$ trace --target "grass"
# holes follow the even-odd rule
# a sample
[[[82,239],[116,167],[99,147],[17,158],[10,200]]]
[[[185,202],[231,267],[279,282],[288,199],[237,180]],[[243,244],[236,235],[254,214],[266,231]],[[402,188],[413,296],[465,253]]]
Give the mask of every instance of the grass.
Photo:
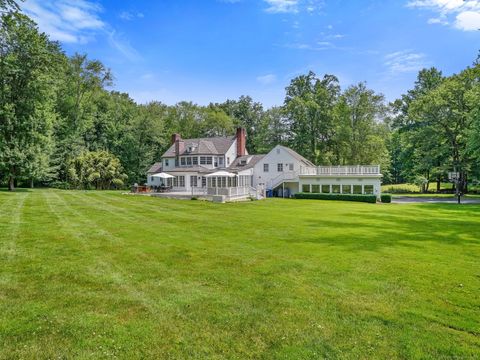
[[[18,193],[0,192],[0,359],[72,358],[87,359],[117,358],[220,359],[311,359],[315,358],[380,359],[404,358],[457,359],[480,358],[480,205],[430,204],[371,204],[309,200],[271,199],[246,203],[216,204],[200,201],[182,201],[122,195],[114,192],[90,192],[50,190],[38,190]]]
[[[420,189],[418,185],[412,184],[404,183],[406,184],[392,184],[382,185],[382,192],[396,194],[394,193],[405,194],[420,194]],[[437,187],[436,182],[430,182],[429,186],[429,190],[428,194],[435,194]],[[443,183],[443,181],[440,185],[440,190],[452,190],[452,183]],[[469,184],[468,188],[470,192],[480,192],[480,185],[475,185]]]

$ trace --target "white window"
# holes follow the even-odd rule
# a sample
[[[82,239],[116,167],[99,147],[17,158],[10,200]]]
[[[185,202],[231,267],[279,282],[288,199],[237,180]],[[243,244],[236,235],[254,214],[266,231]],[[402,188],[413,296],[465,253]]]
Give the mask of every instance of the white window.
[[[211,165],[212,163],[212,157],[207,157],[206,160],[207,165]]]
[[[154,177],[152,175],[151,180],[151,182],[154,182]]]
[[[293,171],[294,169],[294,165],[295,164],[291,163],[289,165],[289,171]]]
[[[224,164],[224,159],[223,157],[219,157],[218,159],[218,163],[221,168]]]
[[[266,163],[264,164],[263,165],[263,171],[265,172],[269,172],[269,165],[270,164]]]
[[[179,176],[179,187],[185,187],[185,176]]]
[[[165,166],[168,167],[169,165],[169,159],[165,159]]]
[[[192,158],[192,164],[194,165],[198,165],[198,156],[197,158],[196,156]]]
[[[191,166],[192,164],[192,159],[191,157],[187,157],[186,160],[186,162],[187,166]]]
[[[207,164],[207,157],[203,156],[201,156],[200,159],[200,164],[203,165]]]
[[[190,176],[190,186],[193,187],[197,187],[197,176]]]
[[[279,172],[283,172],[283,163],[278,163],[277,166],[277,171]]]
[[[230,163],[230,159],[231,158],[227,157],[227,167]]]
[[[181,166],[185,166],[186,164],[186,158],[182,157],[180,160]]]

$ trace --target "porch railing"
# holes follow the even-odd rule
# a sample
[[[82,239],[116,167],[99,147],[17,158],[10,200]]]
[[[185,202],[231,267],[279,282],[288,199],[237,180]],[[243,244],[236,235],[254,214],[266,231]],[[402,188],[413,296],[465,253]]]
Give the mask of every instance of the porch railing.
[[[329,166],[307,167],[301,167],[299,174],[302,175],[320,175],[327,176],[350,175],[381,175],[379,165],[354,165],[352,166]]]

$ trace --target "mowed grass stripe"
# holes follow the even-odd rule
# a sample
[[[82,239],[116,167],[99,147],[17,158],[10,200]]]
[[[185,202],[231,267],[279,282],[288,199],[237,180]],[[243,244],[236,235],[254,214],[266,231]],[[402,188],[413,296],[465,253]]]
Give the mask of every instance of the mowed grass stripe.
[[[475,358],[480,348],[478,333],[480,277],[476,265],[480,252],[477,234],[480,223],[478,216],[479,206],[376,205],[276,199],[238,204],[214,204],[197,201],[180,201],[122,195],[117,192],[93,192],[42,190],[31,192],[23,207],[17,254],[5,272],[17,279],[7,287],[0,309],[0,358],[231,358],[450,358]],[[3,222],[10,230],[14,225],[8,217]],[[0,193],[0,203],[12,194]]]

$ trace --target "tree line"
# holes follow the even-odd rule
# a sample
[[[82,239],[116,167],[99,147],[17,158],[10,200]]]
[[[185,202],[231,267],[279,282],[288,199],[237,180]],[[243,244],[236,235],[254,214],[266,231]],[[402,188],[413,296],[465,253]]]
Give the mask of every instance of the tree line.
[[[185,101],[169,106],[160,102],[137,104],[127,94],[112,90],[114,76],[105,65],[82,54],[67,56],[59,44],[40,31],[34,22],[16,8],[12,0],[0,0],[0,92],[0,181],[13,190],[17,184],[100,189],[144,182],[147,170],[169,146],[171,133],[180,133],[185,138],[233,135],[236,126],[245,127],[247,134],[247,150],[251,153],[266,153],[277,144],[287,145],[318,165],[381,164],[385,183],[442,181],[453,168],[460,173],[465,191],[468,181],[479,177],[480,151],[480,66],[477,62],[458,74],[446,77],[435,68],[420,71],[414,88],[389,105],[383,96],[361,83],[342,89],[335,75],[318,76],[312,72],[293,78],[287,87],[283,105],[267,109],[248,96],[202,106]]]

